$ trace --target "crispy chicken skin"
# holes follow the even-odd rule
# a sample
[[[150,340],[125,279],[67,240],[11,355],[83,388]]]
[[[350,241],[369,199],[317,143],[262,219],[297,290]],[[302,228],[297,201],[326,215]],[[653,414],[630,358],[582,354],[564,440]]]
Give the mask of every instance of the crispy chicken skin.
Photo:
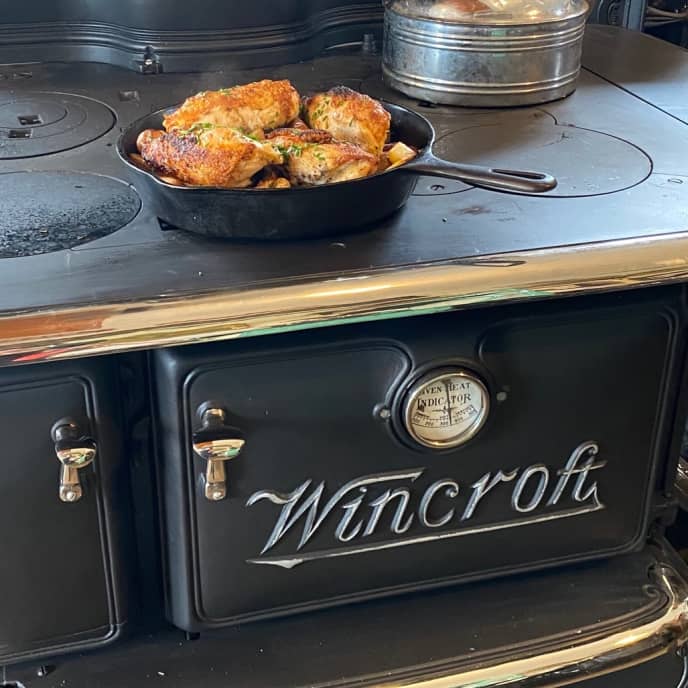
[[[259,189],[277,189],[290,188],[291,185],[288,179],[281,175],[281,170],[279,171],[274,168],[266,168],[260,181],[256,184],[254,188]]]
[[[355,144],[337,141],[327,132],[314,130],[282,129],[268,134],[268,141],[276,146],[285,157],[285,166],[290,182],[294,185],[319,185],[361,178],[377,171],[378,159]]]
[[[247,133],[265,129],[271,129],[283,126],[295,119],[299,115],[300,102],[299,95],[288,80],[275,81],[265,80],[216,91],[203,91],[189,98],[175,111],[163,119],[163,127],[169,132],[175,130],[187,130],[197,123],[201,122],[239,129]]]
[[[297,127],[289,127],[276,129],[266,135],[266,140],[271,141],[281,146],[288,139],[287,145],[303,143],[330,143],[334,141],[333,135],[326,131],[322,130]]]
[[[298,117],[287,125],[290,128],[305,130],[309,130],[310,128],[300,117]]]
[[[343,86],[339,86],[305,99],[303,105],[303,116],[310,127],[327,130],[338,140],[356,144],[373,155],[380,156],[389,135],[391,116],[378,101]]]
[[[146,162],[188,184],[204,186],[231,188],[250,186],[252,176],[269,164],[282,164],[283,157],[271,143],[250,138],[236,130],[204,123],[184,133],[153,130],[145,130],[137,138],[137,147]]]
[[[219,90],[199,92],[163,119],[163,130],[146,130],[140,134],[136,143],[140,156],[132,152],[132,162],[143,169],[154,170],[160,179],[169,183],[211,187],[272,189],[325,184],[362,178],[383,170],[402,164],[416,154],[414,150],[386,145],[390,131],[391,116],[378,101],[343,86],[336,87],[303,100],[288,80],[265,80]]]

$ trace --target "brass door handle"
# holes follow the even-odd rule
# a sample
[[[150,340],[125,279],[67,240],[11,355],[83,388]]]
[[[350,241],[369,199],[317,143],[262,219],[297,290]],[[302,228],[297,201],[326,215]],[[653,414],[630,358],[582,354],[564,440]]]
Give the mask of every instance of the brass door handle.
[[[237,457],[242,451],[245,441],[237,429],[226,425],[226,413],[224,409],[204,404],[200,407],[198,412],[201,419],[201,428],[193,434],[192,443],[194,451],[198,456],[207,462],[205,477],[204,495],[209,501],[219,501],[225,498],[227,493],[227,482],[225,462]]]
[[[83,497],[83,491],[79,476],[79,471],[92,463],[96,457],[97,451],[97,444],[92,438],[84,436],[79,427],[75,422],[68,420],[57,421],[53,428],[51,433],[55,446],[55,451],[58,459],[62,465],[61,469],[58,495],[61,501],[71,503],[78,501]]]

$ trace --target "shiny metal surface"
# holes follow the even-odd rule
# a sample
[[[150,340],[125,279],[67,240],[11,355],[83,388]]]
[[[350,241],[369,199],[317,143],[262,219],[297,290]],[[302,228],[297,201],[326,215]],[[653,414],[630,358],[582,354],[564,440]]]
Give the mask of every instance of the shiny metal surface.
[[[688,511],[688,462],[683,458],[679,459],[679,460],[675,482],[675,488],[676,494],[680,507],[684,510]]]
[[[79,501],[84,495],[79,476],[79,471],[88,466],[94,461],[97,453],[97,445],[91,438],[83,437],[77,425],[71,422],[58,423],[53,429],[52,434],[55,444],[55,451],[58,459],[62,465],[61,469],[58,495],[61,501],[71,503]]]
[[[525,648],[512,654],[501,662],[490,662],[473,667],[463,667],[454,671],[432,672],[426,668],[399,680],[356,683],[359,687],[376,688],[493,688],[516,685],[520,688],[552,688],[567,685],[637,665],[681,648],[688,639],[688,585],[670,565],[657,567],[649,573],[653,583],[647,587],[647,595],[662,601],[641,621],[629,622],[627,627],[607,635],[589,637],[577,643],[560,641],[560,646],[549,650]]]
[[[448,22],[405,16],[389,9],[385,11],[383,58],[382,70],[386,83],[406,95],[435,103],[475,107],[531,105],[561,98],[574,91],[580,70],[582,45],[588,6],[584,5],[575,15],[544,22],[506,25],[486,19],[484,24]]]
[[[382,5],[388,10],[409,18],[429,19],[442,22],[510,25],[551,21],[576,16],[581,12],[586,10],[587,5],[586,0],[497,0],[469,0],[383,0]]]
[[[12,365],[134,350],[230,339],[396,317],[407,317],[483,305],[578,295],[651,286],[688,281],[688,232],[635,239],[504,254],[365,272],[327,275],[311,280],[282,282],[256,289],[239,289],[120,303],[68,306],[56,309],[11,313],[0,317],[0,365]]]
[[[194,434],[193,443],[194,452],[207,463],[204,479],[204,496],[210,501],[219,501],[225,498],[227,493],[227,478],[225,462],[236,458],[241,452],[245,443],[243,439],[234,436],[234,430],[225,426],[226,412],[220,408],[209,407],[203,410],[201,414],[203,428]]]
[[[325,559],[354,556],[369,552],[419,546],[427,543],[525,527],[584,515],[607,508],[598,495],[598,483],[589,473],[605,467],[606,460],[598,461],[599,444],[587,440],[575,448],[562,468],[551,472],[542,462],[508,471],[488,472],[474,482],[449,476],[422,488],[422,478],[428,467],[422,466],[411,470],[368,474],[347,482],[335,491],[332,485],[309,477],[292,491],[262,489],[253,493],[246,502],[247,508],[265,500],[276,506],[275,524],[258,557],[246,559],[247,563],[274,566],[290,569],[305,563]],[[485,498],[489,501],[509,500],[513,518],[472,524],[477,505]],[[301,536],[295,552],[264,556],[278,545],[288,531],[300,529]],[[459,482],[470,485],[473,491],[461,516],[452,502],[460,495]],[[571,496],[580,506],[554,510],[567,487]],[[527,504],[522,504],[523,490],[533,476],[539,481]],[[330,546],[310,549],[305,546],[319,533],[321,542],[329,534]],[[388,506],[394,514],[388,526],[380,526],[381,517]],[[434,499],[434,510],[445,512],[434,520],[427,516]],[[422,527],[424,532],[406,535],[414,523]],[[513,488],[499,491],[500,484],[512,482],[519,476]],[[369,496],[369,492],[383,486],[388,488],[376,496]],[[331,496],[324,501],[323,496],[328,486]],[[544,498],[549,483],[552,489],[548,499]],[[518,514],[529,514],[538,508],[538,513],[523,517]],[[378,536],[372,542],[367,539],[372,535]]]

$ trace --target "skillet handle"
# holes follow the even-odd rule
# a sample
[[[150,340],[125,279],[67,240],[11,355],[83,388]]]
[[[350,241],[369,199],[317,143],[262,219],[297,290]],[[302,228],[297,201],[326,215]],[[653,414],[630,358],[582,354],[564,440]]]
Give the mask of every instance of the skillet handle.
[[[557,185],[557,180],[550,174],[530,171],[498,169],[475,165],[450,162],[436,157],[429,152],[397,168],[400,171],[411,173],[454,179],[470,184],[504,191],[534,193],[541,193],[554,189]]]

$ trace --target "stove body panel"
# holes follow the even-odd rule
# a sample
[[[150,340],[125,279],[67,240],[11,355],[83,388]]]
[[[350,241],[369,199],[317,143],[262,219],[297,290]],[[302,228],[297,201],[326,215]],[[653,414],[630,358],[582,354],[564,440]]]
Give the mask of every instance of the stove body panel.
[[[114,5],[100,0],[84,3],[73,0],[62,0],[51,4],[14,5],[7,8],[0,20],[0,43],[4,46],[5,62],[60,60],[71,62],[103,62],[141,73],[214,71],[230,65],[235,68],[277,65],[311,58],[330,46],[362,40],[364,34],[380,36],[383,11],[380,3],[357,0],[317,0],[275,3],[268,0],[227,4],[218,0],[202,0],[195,4],[168,2],[164,7],[128,0]]]
[[[129,520],[128,475],[121,449],[122,436],[115,367],[102,361],[50,365],[39,368],[6,370],[0,374],[0,431],[3,437],[3,470],[0,479],[0,549],[3,557],[0,567],[0,665],[103,646],[117,639],[128,618],[127,593],[131,570],[131,546],[125,542]],[[69,422],[95,442],[96,452],[93,463],[77,470],[82,496],[71,501],[59,497],[61,465],[56,455],[56,439],[50,435],[52,428]]]
[[[352,327],[332,334],[298,335],[278,341],[171,350],[156,354],[160,480],[163,487],[170,614],[174,624],[190,631],[408,590],[526,570],[633,550],[644,541],[652,504],[661,502],[666,478],[670,429],[661,420],[676,399],[682,347],[680,298],[671,308],[636,294],[625,298],[582,301],[568,308],[506,309],[421,318],[410,328],[392,323]],[[477,375],[489,389],[491,411],[485,427],[461,448],[437,452],[414,443],[403,427],[400,406],[411,382],[424,373],[456,365]],[[241,454],[226,463],[227,496],[214,502],[204,494],[208,466],[192,448],[201,408],[223,407],[229,431],[246,442]]]

